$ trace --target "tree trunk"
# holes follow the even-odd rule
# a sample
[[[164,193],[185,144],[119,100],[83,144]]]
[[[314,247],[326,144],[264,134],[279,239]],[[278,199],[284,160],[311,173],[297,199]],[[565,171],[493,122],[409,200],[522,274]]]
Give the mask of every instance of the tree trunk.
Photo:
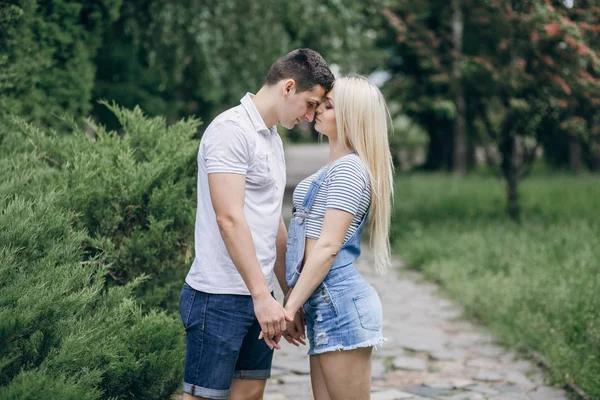
[[[425,124],[429,137],[429,141],[427,151],[425,164],[423,166],[424,170],[434,171],[438,171],[444,168],[445,164],[445,149],[446,145],[444,139],[440,126],[436,123],[435,116],[431,115],[424,119]]]
[[[453,44],[452,59],[452,69],[454,100],[456,108],[456,115],[454,120],[453,143],[453,171],[459,175],[465,175],[467,170],[467,146],[466,142],[465,101],[463,92],[461,62],[462,56],[463,19],[461,7],[461,0],[452,0],[452,40]]]
[[[510,123],[505,122],[502,132],[499,149],[500,149],[502,156],[501,166],[503,175],[506,181],[507,207],[507,211],[510,218],[515,221],[520,221],[520,208],[518,194],[518,187],[519,179],[518,172],[519,168],[517,142],[517,137],[515,129]]]
[[[569,141],[569,166],[571,171],[575,173],[579,173],[583,170],[582,152],[582,148],[581,143],[578,139],[572,138]]]
[[[590,146],[589,166],[591,171],[596,172],[600,171],[600,142],[595,142],[597,141],[592,140]]]
[[[507,211],[510,218],[515,221],[520,221],[520,208],[518,196],[518,181],[517,174],[515,173],[506,177],[507,207]]]

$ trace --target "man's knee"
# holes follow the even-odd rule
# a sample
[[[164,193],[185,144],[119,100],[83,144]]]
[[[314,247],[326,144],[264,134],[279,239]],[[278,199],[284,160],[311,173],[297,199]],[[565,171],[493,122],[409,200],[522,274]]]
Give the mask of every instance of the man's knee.
[[[266,384],[266,380],[238,379],[234,379],[231,389],[231,395],[229,400],[263,400],[264,391]]]

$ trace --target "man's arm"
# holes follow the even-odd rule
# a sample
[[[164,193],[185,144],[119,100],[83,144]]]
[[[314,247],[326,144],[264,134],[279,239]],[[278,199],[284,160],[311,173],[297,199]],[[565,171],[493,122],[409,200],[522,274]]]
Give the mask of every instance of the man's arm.
[[[209,173],[208,178],[210,194],[220,232],[230,257],[243,279],[251,294],[254,305],[254,311],[259,322],[267,344],[271,348],[281,348],[272,338],[282,333],[286,327],[286,314],[283,308],[272,296],[257,259],[255,249],[250,230],[243,212],[245,193],[245,175],[229,173]],[[287,317],[291,322],[292,318]]]
[[[276,277],[285,297],[287,297],[288,293],[290,289],[286,282],[286,262],[285,260],[286,252],[287,230],[284,222],[283,217],[281,217],[276,241],[276,260],[274,270]]]

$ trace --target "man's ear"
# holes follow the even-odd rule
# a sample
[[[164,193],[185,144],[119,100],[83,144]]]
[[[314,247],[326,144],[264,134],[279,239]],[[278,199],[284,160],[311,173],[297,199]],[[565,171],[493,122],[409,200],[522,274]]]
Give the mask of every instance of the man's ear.
[[[284,82],[283,89],[283,93],[284,97],[294,93],[295,91],[295,83],[294,79],[288,79]]]

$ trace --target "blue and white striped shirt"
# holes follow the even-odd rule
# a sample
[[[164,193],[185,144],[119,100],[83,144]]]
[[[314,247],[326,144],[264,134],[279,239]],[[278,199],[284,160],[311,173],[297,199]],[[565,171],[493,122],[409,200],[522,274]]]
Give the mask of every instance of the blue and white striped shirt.
[[[370,181],[367,169],[358,155],[351,153],[334,161],[318,191],[310,211],[310,217],[306,219],[306,237],[314,239],[319,239],[322,228],[326,209],[331,208],[342,210],[355,215],[345,236],[344,243],[355,233],[370,205]],[[300,182],[295,189],[293,195],[293,203],[296,209],[300,209],[313,180],[317,177],[324,167],[319,171]]]

